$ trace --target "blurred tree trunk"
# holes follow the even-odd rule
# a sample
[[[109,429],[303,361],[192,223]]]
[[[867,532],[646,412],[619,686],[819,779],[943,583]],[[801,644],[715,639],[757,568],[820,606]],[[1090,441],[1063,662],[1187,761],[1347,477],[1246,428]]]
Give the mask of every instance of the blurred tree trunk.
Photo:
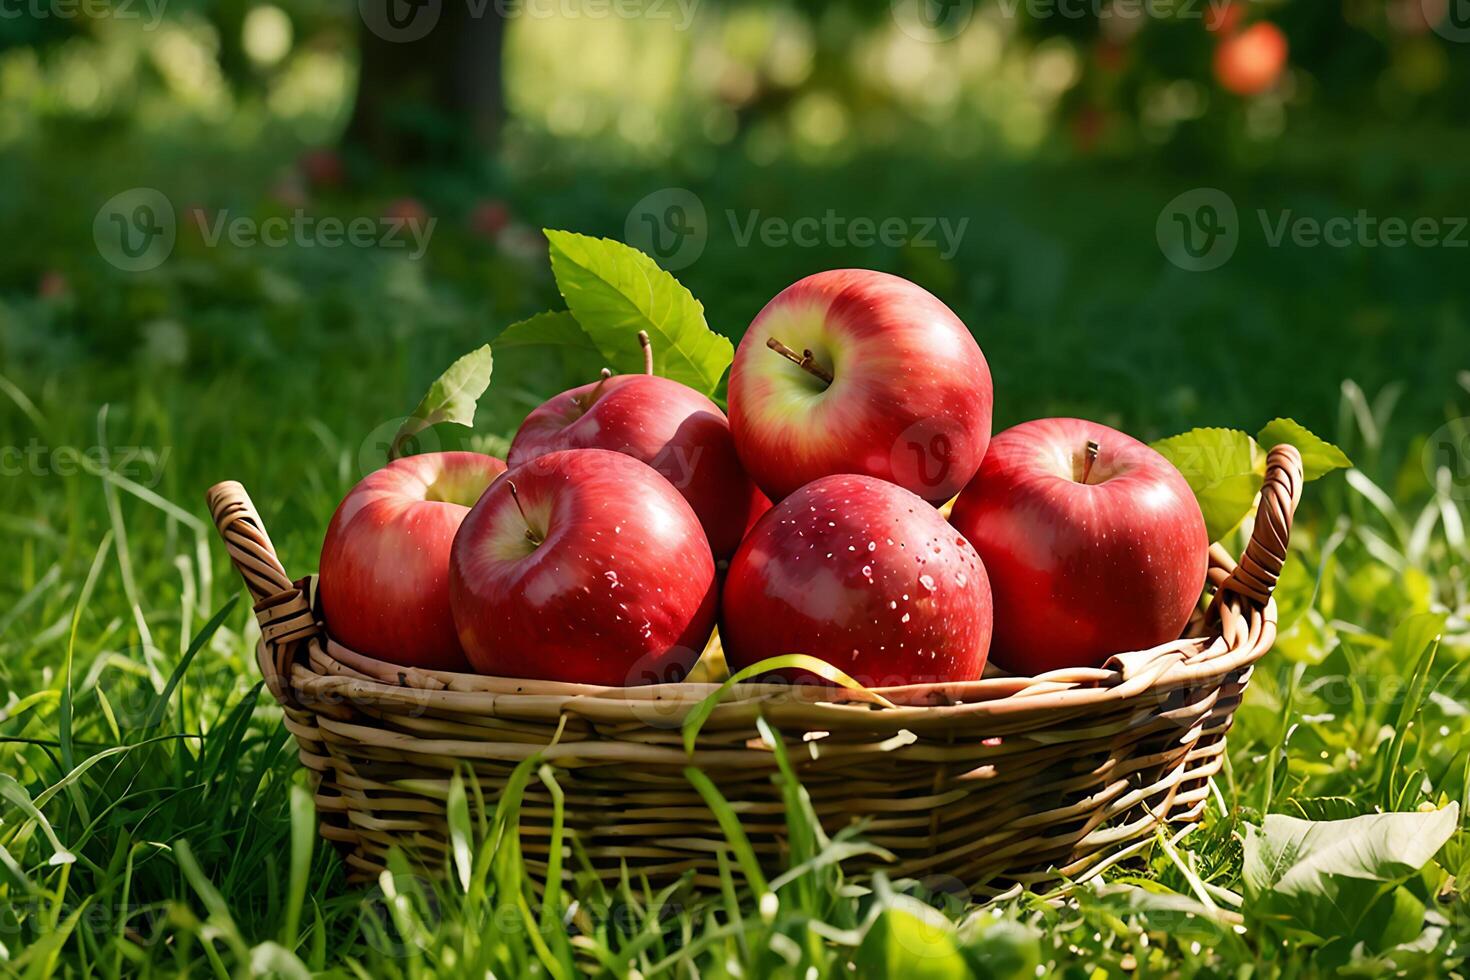
[[[494,4],[484,0],[363,0],[359,5],[360,71],[353,113],[344,137],[344,143],[386,166],[466,162],[494,149],[504,116],[502,65],[504,23]]]

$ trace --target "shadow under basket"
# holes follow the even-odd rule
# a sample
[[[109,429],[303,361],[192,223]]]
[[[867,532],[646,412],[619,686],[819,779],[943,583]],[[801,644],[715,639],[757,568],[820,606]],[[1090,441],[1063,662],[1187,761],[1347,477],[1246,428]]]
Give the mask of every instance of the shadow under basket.
[[[213,518],[253,598],[262,632],[258,662],[314,781],[321,836],[338,844],[354,881],[375,877],[395,844],[431,868],[442,867],[447,844],[446,799],[453,775],[471,768],[490,807],[518,763],[536,754],[553,767],[564,796],[564,822],[602,879],[615,882],[623,867],[658,884],[692,871],[696,888],[715,889],[726,834],[684,772],[691,765],[703,771],[731,804],[761,861],[778,869],[784,856],[786,829],[775,756],[756,728],[760,716],[777,732],[828,833],[864,819],[863,838],[893,854],[893,861],[858,856],[845,866],[856,874],[883,868],[891,878],[941,875],[961,881],[977,900],[1066,877],[1082,879],[1146,846],[1162,824],[1198,821],[1223,760],[1226,735],[1256,661],[1270,648],[1277,632],[1273,589],[1282,568],[1303,479],[1301,457],[1291,446],[1272,449],[1251,539],[1238,565],[1218,544],[1211,547],[1207,588],[1213,595],[1177,642],[1112,657],[1102,668],[1066,668],[1035,677],[994,676],[973,682],[854,691],[757,683],[731,685],[704,722],[691,755],[682,745],[681,724],[720,684],[695,682],[612,688],[403,668],[350,651],[330,638],[313,603],[311,580],[289,578],[249,497],[237,482],[220,483],[207,494]],[[526,788],[521,818],[523,856],[534,877],[547,874],[553,799],[535,778]]]

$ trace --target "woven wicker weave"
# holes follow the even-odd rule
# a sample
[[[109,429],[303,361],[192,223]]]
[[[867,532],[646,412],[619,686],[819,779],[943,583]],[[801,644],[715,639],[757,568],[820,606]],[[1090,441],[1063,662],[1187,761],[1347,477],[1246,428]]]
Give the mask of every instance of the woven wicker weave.
[[[452,773],[470,765],[491,802],[517,763],[538,752],[553,767],[565,795],[566,821],[601,876],[614,881],[622,863],[657,882],[692,871],[696,886],[714,887],[725,835],[683,771],[691,763],[707,773],[733,805],[761,860],[779,865],[785,828],[773,754],[756,733],[758,714],[782,735],[799,776],[829,832],[865,817],[865,838],[893,853],[889,876],[952,875],[980,897],[1065,876],[1083,877],[1150,841],[1160,823],[1198,820],[1224,753],[1224,739],[1253,667],[1275,640],[1274,586],[1282,567],[1303,477],[1299,453],[1284,445],[1271,451],[1252,538],[1239,566],[1218,545],[1211,547],[1210,604],[1193,618],[1184,638],[1153,649],[1116,655],[1102,669],[1067,669],[1032,678],[996,676],[975,682],[862,692],[749,683],[729,687],[704,725],[692,756],[681,746],[680,723],[720,685],[690,682],[629,688],[607,688],[408,669],[359,655],[328,637],[312,604],[311,581],[287,576],[252,502],[238,483],[219,483],[207,495],[214,520],[254,599],[261,630],[259,665],[313,776],[322,836],[340,844],[353,878],[374,876],[394,844],[439,867],[446,846],[445,801]],[[533,779],[522,812],[523,852],[534,875],[547,870],[551,796]]]

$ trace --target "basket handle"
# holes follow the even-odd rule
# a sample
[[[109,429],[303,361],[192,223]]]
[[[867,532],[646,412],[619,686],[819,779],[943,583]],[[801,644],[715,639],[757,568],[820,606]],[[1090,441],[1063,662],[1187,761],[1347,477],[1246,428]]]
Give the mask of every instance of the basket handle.
[[[300,656],[304,656],[307,642],[321,634],[322,629],[311,606],[309,579],[293,581],[287,574],[251,498],[239,482],[226,481],[209,488],[206,497],[212,517],[233,564],[242,577],[254,601],[253,607],[260,625],[265,648],[260,664],[269,690],[285,705],[300,706],[289,684],[291,665]]]
[[[1284,566],[1295,512],[1300,500],[1304,478],[1303,464],[1299,451],[1289,444],[1281,444],[1270,450],[1252,534],[1245,551],[1218,589],[1211,606],[1212,613],[1216,611],[1226,594],[1234,593],[1262,610],[1269,601]]]

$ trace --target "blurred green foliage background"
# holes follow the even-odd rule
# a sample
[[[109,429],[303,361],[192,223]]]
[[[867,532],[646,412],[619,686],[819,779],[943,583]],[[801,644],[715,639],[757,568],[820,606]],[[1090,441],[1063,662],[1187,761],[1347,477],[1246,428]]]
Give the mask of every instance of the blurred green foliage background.
[[[235,376],[251,410],[323,412],[353,433],[401,411],[447,358],[551,301],[540,226],[626,237],[648,195],[686,187],[705,209],[706,244],[678,274],[705,303],[715,328],[737,337],[763,302],[797,276],[834,265],[876,266],[914,278],[948,301],[977,334],[997,373],[999,421],[1063,411],[1091,413],[1155,437],[1196,422],[1247,425],[1285,413],[1331,432],[1345,377],[1371,392],[1402,381],[1403,412],[1422,429],[1441,414],[1468,346],[1463,272],[1470,233],[1437,247],[1271,245],[1268,230],[1283,217],[1449,218],[1464,210],[1470,183],[1465,33],[1442,0],[1224,4],[1218,0],[896,0],[892,3],[717,3],[712,0],[427,0],[438,17],[465,3],[470,31],[498,30],[459,62],[504,81],[473,107],[494,121],[488,131],[420,75],[370,60],[376,38],[356,5],[315,0],[9,0],[0,33],[0,219],[10,245],[0,255],[0,353],[9,371],[114,398],[139,371],[200,381]],[[200,231],[221,214],[255,220],[300,212],[316,217],[421,214],[437,222],[421,262],[384,248],[208,245]],[[92,231],[99,207],[132,187],[158,188],[175,208],[179,243],[159,269],[127,273],[102,261]],[[1223,268],[1193,273],[1168,262],[1156,238],[1162,209],[1195,187],[1221,188],[1239,209],[1239,247]],[[925,219],[965,220],[957,246],[862,244],[828,232],[811,248],[741,237],[751,223],[899,218],[913,235]],[[353,385],[332,369],[340,350],[386,362],[348,418],[266,377],[303,358],[329,373],[334,391]],[[1289,47],[1284,69],[1258,94],[1233,95],[1217,61],[1231,37],[1263,24],[1278,26]],[[368,89],[390,91],[374,108],[393,130],[392,145],[359,138],[353,103]]]
[[[32,819],[10,808],[0,826],[5,888],[33,879],[39,898],[2,909],[0,962],[33,972],[169,973],[247,961],[271,935],[318,969],[355,956],[359,975],[432,975],[434,967],[375,959],[333,855],[290,842],[289,789],[302,776],[274,705],[256,689],[254,617],[240,604],[191,665],[188,642],[239,586],[203,517],[203,491],[221,478],[246,482],[292,575],[313,571],[329,514],[350,486],[378,465],[400,418],[451,360],[529,314],[557,306],[541,227],[606,235],[646,247],[704,302],[710,325],[734,338],[780,288],[817,269],[861,265],[909,276],[948,302],[978,337],[995,376],[997,428],[1040,415],[1085,414],[1150,440],[1204,424],[1255,429],[1289,415],[1346,449],[1357,469],[1309,487],[1280,591],[1282,634],[1237,717],[1218,805],[1185,866],[1156,854],[1144,886],[1190,894],[1197,871],[1223,895],[1240,889],[1240,829],[1268,812],[1321,817],[1470,800],[1465,754],[1470,606],[1464,504],[1470,497],[1470,102],[1470,25],[1454,0],[977,0],[731,2],[668,0],[0,0],[0,721],[0,781],[37,800],[81,862],[59,866]],[[1146,970],[1183,976],[1335,970],[1346,952],[1315,962],[1253,919],[1250,931],[1191,932],[1173,906],[1140,904],[1143,890],[1036,914],[1050,968],[1078,977]],[[597,369],[534,349],[500,351],[475,432],[431,430],[421,449],[464,443],[499,452],[528,409]],[[1411,976],[1436,972],[1467,947],[1464,830],[1418,888],[1422,935],[1394,961]],[[1427,689],[1398,695],[1415,662],[1393,632],[1429,618],[1446,636]],[[327,241],[323,219],[421,229],[423,249]],[[494,940],[472,916],[446,915],[436,952]],[[117,930],[57,924],[91,898],[122,914]],[[137,269],[110,234],[166,230]],[[58,798],[71,738],[97,768]],[[216,232],[273,223],[302,230],[278,245]],[[287,877],[310,890],[307,921],[282,920]],[[130,721],[138,705],[166,707],[165,730]],[[416,42],[392,37],[426,11],[436,26]],[[790,910],[771,930],[802,935],[809,909]],[[1388,243],[1392,221],[1428,232]],[[95,801],[98,821],[68,805],[73,795]],[[151,931],[133,907],[168,916]],[[1384,756],[1412,728],[1409,751]]]

